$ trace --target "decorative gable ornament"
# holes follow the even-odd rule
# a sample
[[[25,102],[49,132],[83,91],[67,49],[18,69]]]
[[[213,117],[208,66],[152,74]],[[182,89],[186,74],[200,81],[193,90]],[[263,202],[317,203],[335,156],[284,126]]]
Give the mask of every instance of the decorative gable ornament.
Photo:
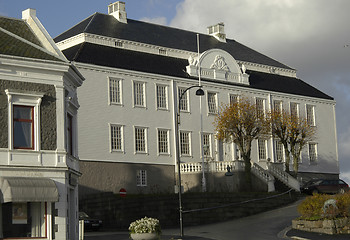
[[[189,64],[186,68],[188,74],[193,77],[199,77],[199,67],[202,78],[218,80],[225,81],[242,84],[249,85],[249,75],[245,73],[245,66],[242,66],[242,71],[234,58],[227,52],[220,49],[212,49],[202,53],[199,57],[193,58],[191,55],[188,60]]]

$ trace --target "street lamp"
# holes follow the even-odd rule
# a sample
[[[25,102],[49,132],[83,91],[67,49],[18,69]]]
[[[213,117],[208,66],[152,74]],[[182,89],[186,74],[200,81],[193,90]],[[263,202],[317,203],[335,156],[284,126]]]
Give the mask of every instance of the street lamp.
[[[180,114],[180,103],[184,95],[189,89],[194,88],[198,88],[196,91],[196,96],[202,96],[204,95],[204,91],[202,90],[202,86],[196,85],[187,88],[183,91],[179,97],[175,123],[175,130],[176,150],[177,169],[178,171],[178,188],[179,208],[179,213],[180,233],[181,237],[185,236],[184,235],[183,230],[182,208],[182,200],[181,185],[181,181],[180,154],[179,149],[180,151],[179,142],[179,134]]]

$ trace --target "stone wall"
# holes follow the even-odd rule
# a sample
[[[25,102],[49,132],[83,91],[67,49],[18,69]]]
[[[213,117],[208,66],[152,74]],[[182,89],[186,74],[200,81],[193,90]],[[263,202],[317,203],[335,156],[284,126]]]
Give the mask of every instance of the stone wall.
[[[159,219],[162,227],[177,227],[179,223],[179,206],[177,194],[161,195],[128,195],[122,198],[119,194],[107,193],[90,195],[79,201],[80,211],[84,211],[92,217],[102,219],[106,229],[127,229],[130,223],[135,220],[147,216]],[[182,195],[183,209],[183,220],[185,226],[213,223],[246,216],[259,213],[268,210],[290,203],[296,200],[297,195],[288,193],[274,198],[268,198],[256,201],[249,201],[247,200],[260,199],[274,195],[270,193],[186,193]],[[204,211],[186,213],[186,211],[201,208],[209,208]],[[216,207],[226,205],[225,207]]]
[[[41,148],[43,150],[54,150],[57,148],[56,107],[56,96],[55,87],[52,85],[33,83],[2,80],[0,79],[0,143],[0,148],[8,148],[8,103],[7,96],[5,92],[5,89],[17,90],[24,91],[45,93],[42,100],[40,111],[41,115],[40,114]]]

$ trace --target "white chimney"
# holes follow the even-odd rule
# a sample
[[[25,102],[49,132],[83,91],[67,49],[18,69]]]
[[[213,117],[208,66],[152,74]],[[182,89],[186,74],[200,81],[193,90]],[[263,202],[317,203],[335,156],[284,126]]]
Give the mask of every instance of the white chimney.
[[[123,23],[127,23],[127,15],[125,9],[125,2],[118,1],[114,3],[112,3],[109,5],[108,6],[108,14],[114,16],[118,21]]]
[[[218,40],[222,42],[226,42],[226,35],[224,31],[224,23],[222,22],[215,25],[210,26],[207,28],[208,34],[213,36]]]

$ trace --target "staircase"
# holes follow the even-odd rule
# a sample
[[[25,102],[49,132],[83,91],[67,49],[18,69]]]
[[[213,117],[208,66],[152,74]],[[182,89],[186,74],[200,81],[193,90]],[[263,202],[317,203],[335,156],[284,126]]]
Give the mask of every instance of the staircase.
[[[267,171],[259,165],[257,163],[253,163],[252,161],[251,173],[253,174],[266,183],[267,183],[268,188],[268,192],[274,192],[275,190],[275,186],[274,184],[275,180],[274,176]]]
[[[269,162],[267,165],[268,172],[278,179],[283,183],[296,191],[300,192],[300,185],[299,181],[287,173],[282,169],[276,165],[272,163]]]

